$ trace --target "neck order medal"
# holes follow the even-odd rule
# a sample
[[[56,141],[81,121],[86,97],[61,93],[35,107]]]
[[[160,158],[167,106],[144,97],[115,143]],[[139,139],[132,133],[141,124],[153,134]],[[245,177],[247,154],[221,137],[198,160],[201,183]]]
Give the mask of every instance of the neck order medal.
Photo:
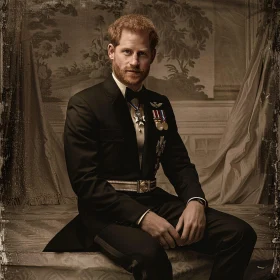
[[[142,130],[145,124],[145,117],[143,111],[143,110],[140,105],[140,103],[137,105],[139,106],[137,106],[130,101],[127,103],[129,103],[132,108],[133,108],[135,112],[135,116],[134,117],[135,121],[138,126],[139,133],[140,132],[142,132]]]

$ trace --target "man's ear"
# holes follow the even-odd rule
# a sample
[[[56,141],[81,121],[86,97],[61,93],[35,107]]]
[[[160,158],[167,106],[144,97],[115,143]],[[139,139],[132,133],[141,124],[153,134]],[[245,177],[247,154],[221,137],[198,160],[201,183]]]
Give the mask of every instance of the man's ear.
[[[156,49],[153,49],[152,51],[151,62],[152,64],[154,60],[156,55]]]
[[[108,49],[108,55],[111,60],[115,59],[114,58],[115,46],[114,48],[113,44],[109,43],[111,44],[108,44],[107,51]]]

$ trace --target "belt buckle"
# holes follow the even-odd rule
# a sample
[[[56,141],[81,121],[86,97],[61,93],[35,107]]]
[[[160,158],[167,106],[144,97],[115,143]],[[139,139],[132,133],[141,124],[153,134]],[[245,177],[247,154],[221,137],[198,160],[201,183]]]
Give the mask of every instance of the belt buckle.
[[[140,193],[144,193],[150,191],[150,185],[151,181],[149,180],[138,180],[137,183],[137,192]]]

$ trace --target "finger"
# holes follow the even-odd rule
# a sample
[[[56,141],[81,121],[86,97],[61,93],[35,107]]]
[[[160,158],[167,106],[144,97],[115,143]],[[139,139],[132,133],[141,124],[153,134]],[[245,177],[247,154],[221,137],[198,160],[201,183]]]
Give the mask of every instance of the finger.
[[[196,234],[198,232],[199,234],[199,231],[197,227],[193,226],[192,227],[189,233],[187,244],[189,245],[193,243],[194,243]]]
[[[181,236],[181,240],[182,238],[183,242],[186,242],[188,239],[190,233],[191,227],[190,229],[190,225],[184,223],[183,232]]]
[[[168,248],[169,250],[169,248],[168,244],[164,238],[160,236],[159,239],[159,241],[162,247],[167,250]]]
[[[203,238],[206,225],[206,219],[204,219],[201,224],[198,231],[197,231],[195,239],[196,239],[195,242],[197,242],[201,240]]]
[[[169,233],[174,240],[176,242],[177,246],[182,246],[182,241],[180,236],[178,232],[172,227],[169,229]]]
[[[204,231],[205,227],[202,225],[200,226],[198,226],[195,231],[194,237],[192,241],[193,243],[197,242],[202,239],[203,235],[204,235]]]
[[[176,245],[174,240],[170,234],[168,233],[170,232],[168,232],[164,233],[164,236],[163,236],[166,241],[168,244],[169,248],[175,248]]]
[[[183,225],[183,221],[182,217],[180,217],[176,226],[176,230],[178,233],[181,229]]]
[[[201,229],[197,229],[194,235],[193,242],[194,243],[198,242],[201,238],[200,238],[202,234],[201,235],[202,230]]]

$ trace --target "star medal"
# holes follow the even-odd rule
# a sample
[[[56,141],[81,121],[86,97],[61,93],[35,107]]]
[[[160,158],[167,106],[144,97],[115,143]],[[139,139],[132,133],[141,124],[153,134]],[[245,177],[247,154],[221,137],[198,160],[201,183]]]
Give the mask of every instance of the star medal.
[[[153,116],[153,117],[155,124],[156,128],[161,131],[162,129],[163,131],[163,126],[162,121],[160,117],[159,110],[152,110]]]
[[[140,133],[141,132],[143,127],[144,127],[145,121],[145,117],[142,111],[142,108],[140,108],[140,104],[139,103],[138,107],[133,104],[134,103],[128,102],[133,108],[135,110],[135,114],[134,118],[137,125],[138,125],[138,129]]]
[[[164,138],[164,136],[160,136],[160,141],[159,139],[156,147],[156,151],[157,157],[160,157],[163,152],[165,148],[165,142],[166,142]]]
[[[166,121],[166,118],[164,110],[160,110],[160,113],[162,121],[162,125],[164,130],[168,130],[168,125]]]

